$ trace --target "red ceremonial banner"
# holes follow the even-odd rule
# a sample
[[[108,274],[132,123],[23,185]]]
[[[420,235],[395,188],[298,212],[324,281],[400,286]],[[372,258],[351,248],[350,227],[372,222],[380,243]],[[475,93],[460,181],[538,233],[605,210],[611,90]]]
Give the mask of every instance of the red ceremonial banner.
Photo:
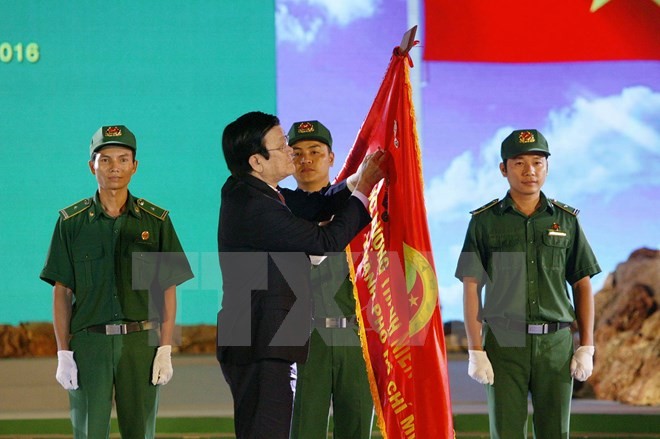
[[[376,97],[337,180],[344,179],[355,171],[366,154],[382,147],[389,154],[387,178],[371,192],[369,209],[373,219],[370,226],[353,240],[349,247],[350,266],[354,281],[362,343],[380,428],[385,438],[426,438],[441,439],[454,437],[444,334],[439,306],[438,287],[428,228],[424,198],[421,164],[409,76],[409,58],[395,51]]]
[[[484,0],[425,0],[425,27],[424,60],[434,61],[521,62],[600,61],[621,60],[660,60],[660,2],[653,0],[508,0],[488,1]]]

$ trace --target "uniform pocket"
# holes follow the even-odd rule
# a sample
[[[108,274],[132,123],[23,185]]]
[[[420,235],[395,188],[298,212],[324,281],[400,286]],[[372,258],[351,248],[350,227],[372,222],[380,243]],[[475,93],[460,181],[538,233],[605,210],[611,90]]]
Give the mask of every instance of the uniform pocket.
[[[494,276],[499,273],[524,270],[525,266],[525,240],[524,235],[511,233],[505,234],[491,234],[488,238],[488,246],[491,251],[491,272]]]
[[[73,249],[73,257],[75,273],[76,290],[87,289],[93,288],[94,284],[94,273],[100,273],[98,266],[104,255],[103,246],[97,246],[95,247],[82,247]]]
[[[488,240],[488,245],[493,251],[506,252],[524,252],[525,248],[524,247],[525,239],[524,234],[512,233],[499,233],[489,235]]]
[[[567,249],[570,243],[569,235],[567,234],[560,236],[554,236],[547,233],[543,235],[543,244],[544,244],[540,250],[541,254],[540,255],[542,267],[549,269],[556,270],[563,269],[566,264]]]
[[[133,290],[148,290],[153,282],[155,278],[158,262],[159,252],[154,252],[146,251],[142,248],[135,248],[131,253],[132,284],[131,286]]]

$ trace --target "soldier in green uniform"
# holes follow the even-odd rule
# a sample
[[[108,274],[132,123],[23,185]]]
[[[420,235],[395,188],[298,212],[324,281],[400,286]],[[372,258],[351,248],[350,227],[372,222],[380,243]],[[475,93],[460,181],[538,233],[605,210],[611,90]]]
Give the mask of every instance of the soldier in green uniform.
[[[333,437],[340,439],[365,439],[371,436],[373,417],[373,401],[371,395],[355,319],[356,306],[345,253],[338,253],[324,257],[312,256],[312,283],[314,328],[310,338],[307,363],[299,364],[291,432],[291,439],[327,439],[330,407],[332,403],[334,426]],[[349,181],[330,186],[330,168],[334,162],[331,132],[319,121],[294,122],[288,133],[289,142],[293,149],[296,169],[294,175],[298,187],[296,191],[282,190],[287,205],[296,216],[319,222],[330,220],[332,213],[326,204],[322,209],[309,194],[320,192],[330,197],[343,191],[349,197],[353,182]]]
[[[74,437],[95,439],[109,437],[112,402],[114,396],[120,432],[123,438],[154,438],[159,386],[167,383],[172,376],[171,351],[176,309],[176,286],[193,277],[190,267],[166,210],[128,192],[128,185],[137,168],[135,136],[124,125],[102,126],[91,138],[89,168],[99,184],[94,197],[86,198],[60,211],[41,278],[53,286],[53,322],[58,351],[57,381],[69,392]]]
[[[533,430],[536,438],[568,438],[573,378],[583,381],[590,377],[593,367],[593,347],[594,304],[590,278],[600,272],[600,268],[578,221],[577,210],[555,200],[548,199],[541,190],[548,172],[548,143],[539,131],[531,129],[514,131],[502,142],[500,170],[511,186],[504,199],[494,201],[473,211],[455,276],[464,283],[464,315],[469,347],[469,375],[478,382],[486,384],[491,438],[515,439],[527,437],[527,400],[530,393],[533,406]],[[573,339],[569,327],[575,319],[578,326],[580,345],[574,352]],[[482,303],[481,290],[485,285],[485,298]],[[572,301],[566,285],[571,285]]]

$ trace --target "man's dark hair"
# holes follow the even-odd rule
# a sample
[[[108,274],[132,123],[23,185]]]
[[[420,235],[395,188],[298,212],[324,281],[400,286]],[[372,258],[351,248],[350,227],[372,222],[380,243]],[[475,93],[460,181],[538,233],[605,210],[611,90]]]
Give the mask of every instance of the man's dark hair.
[[[261,154],[264,158],[269,159],[269,153],[263,142],[266,134],[271,128],[280,125],[280,120],[276,116],[257,111],[244,114],[226,126],[223,132],[222,139],[222,148],[227,166],[234,177],[239,177],[250,173],[252,169],[249,163],[249,158],[255,154]]]

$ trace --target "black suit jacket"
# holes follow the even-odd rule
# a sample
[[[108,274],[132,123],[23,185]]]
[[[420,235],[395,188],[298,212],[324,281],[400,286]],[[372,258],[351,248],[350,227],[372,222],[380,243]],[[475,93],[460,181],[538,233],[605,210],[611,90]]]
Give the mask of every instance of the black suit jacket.
[[[301,189],[293,189],[281,188],[280,191],[285,198],[286,204],[293,214],[301,218],[316,222],[328,220],[339,210],[350,196],[351,192],[347,189],[346,180],[334,185],[329,184],[319,191],[313,192],[307,192]]]
[[[297,217],[279,200],[277,192],[264,182],[252,176],[239,178],[229,177],[222,189],[218,237],[220,265],[223,279],[223,295],[222,308],[218,314],[218,360],[225,363],[244,364],[266,358],[302,362],[306,361],[311,322],[310,263],[307,255],[342,251],[356,234],[370,222],[369,214],[359,199],[349,196],[345,187],[331,193],[337,197],[316,194],[319,210],[326,204],[339,203],[337,199],[345,200],[338,209],[332,222],[322,227],[313,222]]]

